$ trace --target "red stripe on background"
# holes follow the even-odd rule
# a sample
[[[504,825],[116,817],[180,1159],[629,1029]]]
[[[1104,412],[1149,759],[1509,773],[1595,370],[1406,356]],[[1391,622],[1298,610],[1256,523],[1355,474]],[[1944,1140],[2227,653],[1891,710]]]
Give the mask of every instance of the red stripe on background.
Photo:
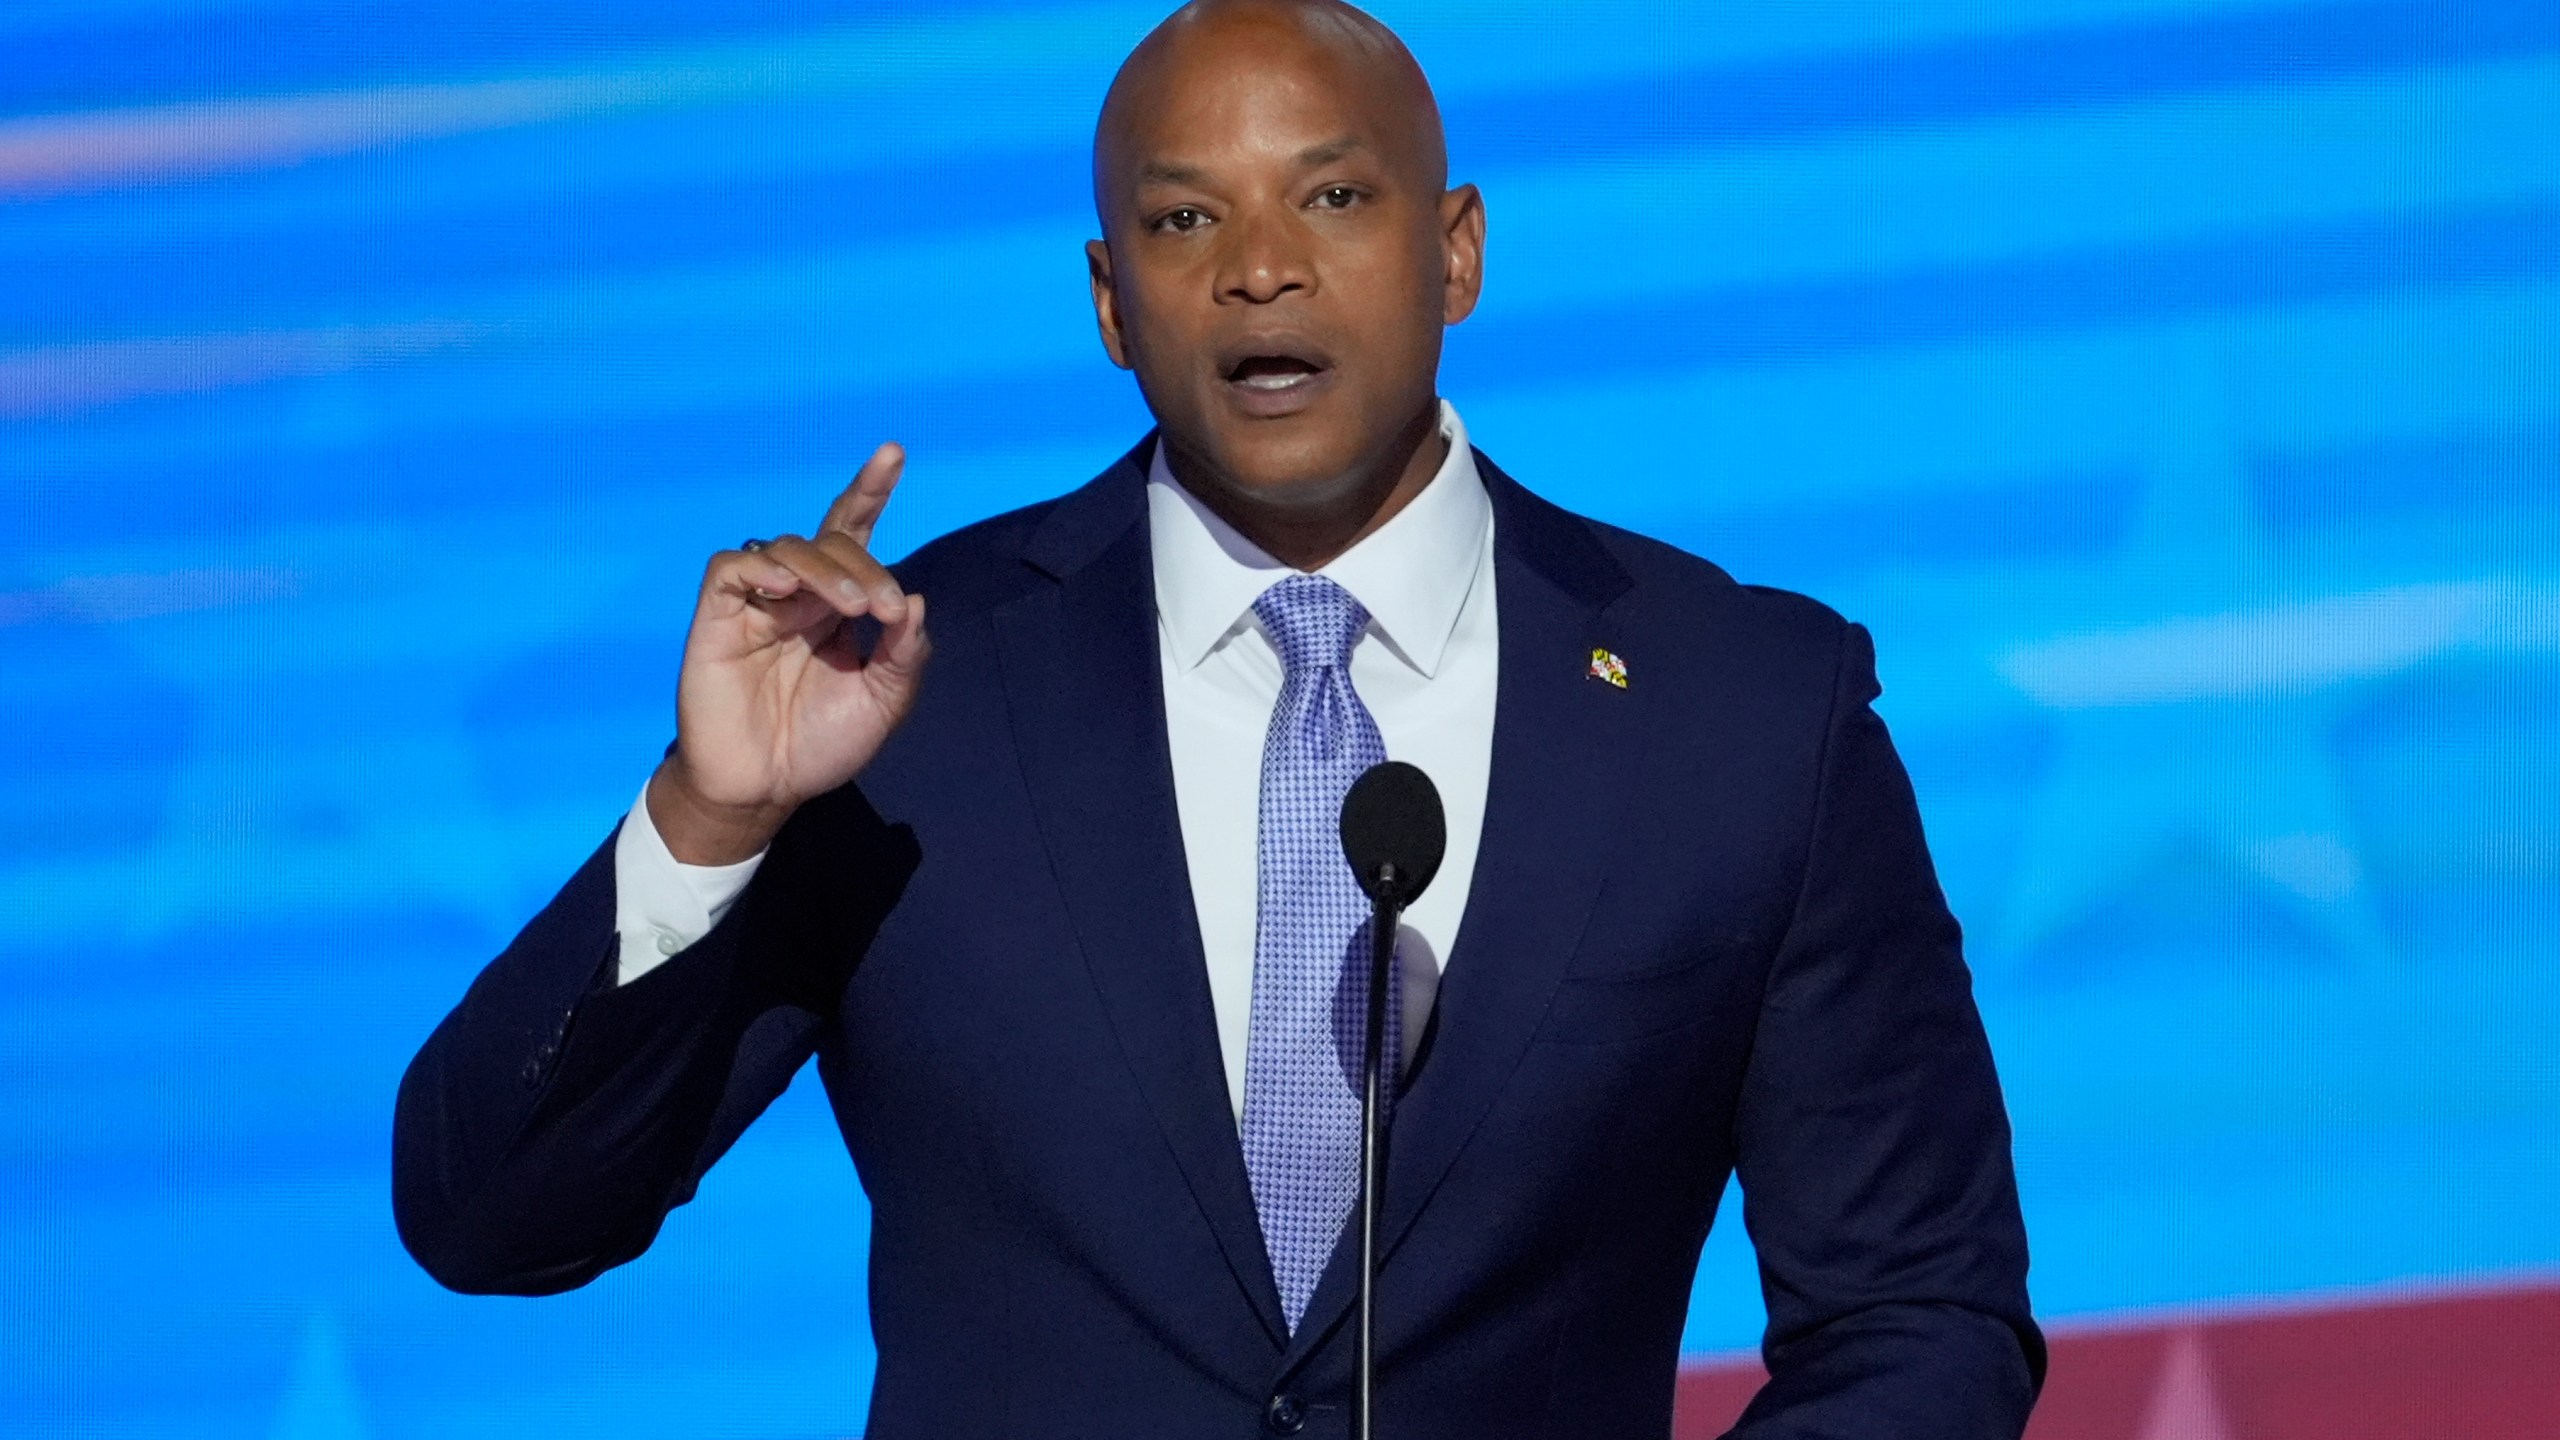
[[[2560,1286],[2255,1313],[2065,1327],[2052,1337],[2052,1369],[2027,1440],[2553,1440],[2560,1435]],[[1681,1376],[1674,1440],[1711,1440],[1728,1429],[1765,1376],[1756,1360],[1694,1363]],[[2183,1365],[2175,1362],[2182,1335],[2195,1341]]]

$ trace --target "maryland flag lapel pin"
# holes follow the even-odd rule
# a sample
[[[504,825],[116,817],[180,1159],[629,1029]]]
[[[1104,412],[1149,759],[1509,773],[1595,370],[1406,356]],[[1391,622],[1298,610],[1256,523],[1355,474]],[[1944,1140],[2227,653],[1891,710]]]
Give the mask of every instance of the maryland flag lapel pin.
[[[1628,672],[1624,661],[1616,653],[1604,648],[1594,648],[1591,653],[1588,676],[1622,690],[1628,689]]]

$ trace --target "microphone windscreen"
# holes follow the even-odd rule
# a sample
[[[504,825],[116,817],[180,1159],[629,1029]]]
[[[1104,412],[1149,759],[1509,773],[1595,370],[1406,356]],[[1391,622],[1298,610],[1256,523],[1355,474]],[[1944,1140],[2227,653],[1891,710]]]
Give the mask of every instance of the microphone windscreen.
[[[1409,905],[1429,884],[1443,860],[1446,843],[1446,822],[1437,788],[1422,770],[1406,762],[1388,761],[1371,767],[1354,783],[1342,807],[1341,832],[1345,854],[1363,890],[1375,901],[1392,866],[1394,902]]]

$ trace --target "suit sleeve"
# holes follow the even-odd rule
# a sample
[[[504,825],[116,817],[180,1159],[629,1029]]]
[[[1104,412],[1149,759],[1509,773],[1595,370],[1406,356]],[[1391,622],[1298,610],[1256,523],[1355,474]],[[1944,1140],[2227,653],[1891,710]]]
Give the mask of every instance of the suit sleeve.
[[[885,824],[850,786],[806,806],[784,827],[746,891],[702,940],[628,984],[616,985],[615,841],[610,838],[479,977],[426,1042],[402,1079],[394,1117],[393,1210],[404,1245],[438,1282],[465,1293],[546,1294],[574,1288],[645,1251],[670,1209],[690,1199],[702,1174],[785,1087],[818,1043],[853,968],[918,862],[911,833]]]
[[[1867,632],[1845,625],[1798,904],[1766,990],[1737,1119],[1737,1165],[1770,1319],[1763,1354],[1772,1377],[1731,1433],[1738,1440],[1855,1436],[1863,1440],[1979,1440],[2020,1435],[2042,1379],[2045,1351],[2024,1290],[2027,1258],[2004,1107],[1954,922],[1933,873],[1910,783],[1871,701],[1879,694]]]

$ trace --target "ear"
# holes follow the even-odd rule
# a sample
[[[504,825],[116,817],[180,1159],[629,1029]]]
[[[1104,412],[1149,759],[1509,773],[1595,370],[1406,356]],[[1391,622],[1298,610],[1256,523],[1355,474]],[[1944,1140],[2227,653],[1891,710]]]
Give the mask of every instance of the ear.
[[[1478,187],[1467,183],[1447,191],[1440,200],[1441,233],[1445,262],[1444,301],[1444,324],[1454,325],[1468,318],[1478,301],[1482,286],[1486,217]]]
[[[1113,364],[1124,370],[1131,368],[1124,345],[1116,294],[1113,285],[1113,266],[1107,240],[1095,239],[1086,242],[1090,285],[1100,338]]]

